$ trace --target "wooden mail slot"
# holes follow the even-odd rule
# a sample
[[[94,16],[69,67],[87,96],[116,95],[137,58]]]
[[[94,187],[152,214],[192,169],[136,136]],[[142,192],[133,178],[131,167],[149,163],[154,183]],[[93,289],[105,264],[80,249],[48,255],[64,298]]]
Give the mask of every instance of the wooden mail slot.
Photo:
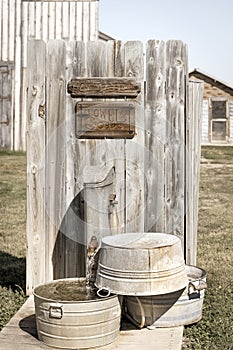
[[[136,98],[141,90],[141,86],[139,82],[132,78],[124,77],[122,78],[74,78],[68,83],[67,90],[71,97],[78,98],[88,97],[93,98],[110,98],[125,97]]]
[[[76,137],[81,138],[128,138],[130,139],[134,137],[135,133],[135,108],[133,103],[119,102],[80,102],[76,104]]]

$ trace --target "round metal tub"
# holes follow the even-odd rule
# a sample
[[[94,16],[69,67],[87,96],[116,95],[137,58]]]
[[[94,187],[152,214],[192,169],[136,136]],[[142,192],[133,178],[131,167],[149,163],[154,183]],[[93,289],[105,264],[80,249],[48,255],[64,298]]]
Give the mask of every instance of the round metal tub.
[[[95,292],[91,292],[86,286],[86,278],[72,278],[68,279],[56,280],[36,287],[34,291],[36,318],[38,338],[46,344],[54,347],[66,349],[72,349],[89,348],[103,346],[113,342],[119,335],[121,311],[120,303],[117,296],[113,295],[103,298],[99,298]]]
[[[183,290],[167,294],[147,297],[125,297],[126,310],[126,314],[129,319],[140,328],[145,326],[154,327],[169,327],[193,324],[199,321],[202,317],[202,310],[206,284],[206,271],[200,268],[192,266],[186,266],[186,269],[189,281],[189,285]]]
[[[102,240],[96,280],[96,287],[110,290],[113,294],[130,295],[154,295],[172,292],[186,287],[188,282],[180,239],[173,235],[162,233],[127,233],[104,237]]]

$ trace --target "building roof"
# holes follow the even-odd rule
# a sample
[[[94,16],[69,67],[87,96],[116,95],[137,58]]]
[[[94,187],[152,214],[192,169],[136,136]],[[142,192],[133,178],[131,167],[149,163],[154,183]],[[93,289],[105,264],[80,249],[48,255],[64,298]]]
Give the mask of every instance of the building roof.
[[[233,86],[220,80],[217,78],[209,74],[198,69],[195,69],[189,73],[189,77],[194,76],[199,79],[205,81],[205,82],[210,84],[213,86],[215,86],[220,89],[231,95],[233,95]]]
[[[107,41],[116,40],[114,38],[100,31],[98,33],[98,38],[102,40]]]

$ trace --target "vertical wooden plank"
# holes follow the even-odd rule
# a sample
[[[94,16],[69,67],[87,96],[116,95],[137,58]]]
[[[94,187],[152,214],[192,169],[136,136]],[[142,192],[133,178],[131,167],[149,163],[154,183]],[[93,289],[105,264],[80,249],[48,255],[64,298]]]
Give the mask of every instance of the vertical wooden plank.
[[[65,39],[69,39],[69,24],[68,26],[69,20],[69,2],[63,2],[62,7],[62,38]]]
[[[110,156],[114,160],[115,172],[115,189],[116,199],[118,203],[116,206],[118,223],[118,227],[116,232],[121,233],[125,232],[126,227],[125,208],[126,182],[125,179],[125,140],[121,139],[116,139],[114,140],[108,140],[108,145],[107,149],[110,149],[110,152],[108,152],[107,159],[111,159]],[[125,53],[124,46],[123,42],[119,41],[114,41],[114,76],[121,77],[125,76]]]
[[[61,2],[56,2],[55,5],[56,5],[55,8],[55,39],[61,39],[62,35],[62,9],[63,3]]]
[[[17,0],[10,0],[9,3],[9,54],[8,52],[9,61],[14,61],[15,40],[15,19],[17,14],[15,13],[16,11],[16,5],[15,1]]]
[[[72,41],[76,40],[75,33],[75,28],[76,24],[75,21],[76,15],[77,15],[75,10],[76,4],[77,3],[71,2],[70,1],[69,8],[69,40]]]
[[[125,171],[126,185],[126,200],[125,204],[126,208],[126,232],[144,232],[144,156],[144,68],[143,45],[141,42],[134,41],[130,41],[125,44],[125,75],[129,77],[134,77],[141,82],[141,94],[137,99],[137,103],[135,104],[136,110],[136,116],[135,120],[136,126],[136,134],[132,140],[126,140],[126,148],[125,155],[126,167]]]
[[[82,24],[82,2],[76,2],[76,22],[75,26],[76,30],[75,36],[77,41],[81,41],[82,39],[82,31],[83,33]]]
[[[89,40],[90,36],[90,3],[86,2],[84,2],[82,3],[83,7],[83,18],[82,35],[82,39],[85,43],[86,42]]]
[[[188,71],[187,62],[187,49],[185,44],[180,41],[168,41],[166,49],[167,63],[166,72],[167,70],[167,79],[166,83],[167,89],[166,93],[167,101],[167,106],[166,110],[167,114],[166,139],[165,160],[165,167],[166,171],[165,178],[166,224],[165,228],[167,233],[171,233],[177,235],[181,240],[184,248],[184,227],[185,205],[185,134],[186,102],[186,91]]]
[[[26,142],[25,138],[26,126],[26,120],[22,116],[26,115],[26,68],[22,68],[21,71],[21,80],[20,99],[20,114],[19,118],[20,122],[20,129],[19,140],[17,149],[20,150],[26,150]]]
[[[42,2],[42,10],[41,8],[42,14],[42,19],[41,17],[42,25],[41,23],[42,29],[42,39],[46,42],[48,39],[48,12],[49,6],[48,2]]]
[[[58,232],[62,229],[61,225],[63,217],[65,213],[65,162],[66,146],[64,129],[65,127],[65,96],[66,92],[65,63],[66,58],[65,51],[65,45],[63,41],[59,40],[50,40],[47,45],[47,68],[46,73],[47,81],[46,130],[46,199],[45,203],[46,207],[46,232],[47,236],[46,251],[46,281],[53,279],[54,265],[60,263],[54,260],[54,250]]]
[[[99,7],[98,1],[93,1],[95,2],[90,2],[89,6],[90,16],[90,29],[89,40],[98,40],[98,17],[99,19],[98,13]]]
[[[35,22],[36,24],[35,9],[36,3],[34,2],[28,2],[28,38],[31,39],[35,38]]]
[[[145,232],[164,232],[165,228],[164,201],[164,153],[165,141],[166,119],[166,107],[165,84],[166,80],[165,43],[162,41],[151,40],[147,42],[146,59],[146,90],[145,113],[145,209]]]
[[[7,61],[8,59],[8,53],[9,37],[8,16],[9,16],[8,11],[9,11],[8,4],[8,0],[2,0],[2,35],[4,38],[5,39],[1,41],[2,59],[2,61]]]
[[[190,81],[189,85],[188,104],[189,102],[188,115],[186,125],[186,238],[186,263],[190,265],[196,265],[197,245],[197,235],[198,213],[198,204],[200,167],[201,145],[201,128],[202,106],[203,95],[204,87],[203,82],[194,81]]]
[[[42,21],[42,3],[40,2],[36,2],[35,5],[35,39],[42,39],[42,25],[41,27]]]
[[[27,2],[22,2],[22,24],[21,22],[22,35],[20,36],[20,31],[18,34],[19,35],[21,39],[21,41],[22,49],[21,47],[22,53],[22,67],[27,67],[27,43],[29,36],[29,25],[28,21],[29,11],[29,3]],[[18,56],[18,60],[19,58],[21,56]],[[20,29],[20,24],[19,27]]]
[[[48,21],[48,39],[55,39],[55,7],[56,3],[54,2],[49,2],[49,6]]]
[[[45,64],[46,50],[44,42],[40,41],[29,41],[28,46],[27,95],[27,185],[27,243],[28,247],[27,252],[27,293],[31,293],[34,287],[40,283],[45,282],[45,249],[47,242],[45,238],[44,213],[44,190],[45,180],[44,176],[45,168],[44,160],[45,138],[45,120],[38,115],[38,111],[39,105],[44,105],[45,101]]]
[[[68,277],[85,276],[85,264],[83,216],[83,208],[81,188],[79,186],[80,183],[77,177],[80,172],[76,172],[80,165],[80,150],[77,144],[75,133],[75,106],[76,102],[68,94],[66,97],[66,120],[65,124],[66,150],[67,148],[66,157],[66,212],[63,221],[63,227],[62,232],[59,232],[56,243],[57,259],[60,255],[59,264],[59,268],[55,272],[55,278],[61,278]],[[83,67],[85,64],[85,47],[83,42],[70,42],[66,44],[66,79],[69,80],[74,76],[81,76],[84,70]]]
[[[14,132],[15,136],[14,145],[15,150],[26,150],[26,141],[25,137],[26,127],[26,118],[21,116],[26,116],[26,78],[27,56],[27,46],[29,31],[29,25],[28,21],[29,13],[29,3],[18,4],[17,21],[16,19],[17,27],[17,33],[16,48],[18,53],[17,58],[15,61],[15,105],[14,128]],[[22,12],[22,20],[20,15]]]
[[[12,119],[11,112],[12,90],[12,70],[10,66],[6,63],[5,64],[0,66],[0,95],[2,98],[0,102],[0,147],[6,148],[9,149],[11,148],[11,131]]]
[[[22,63],[21,59],[23,50],[22,51],[21,31],[21,27],[24,34],[24,17],[23,19],[24,11],[23,3],[21,8],[21,5],[18,0],[16,3],[16,12],[15,37],[15,57],[18,57],[15,60],[14,72],[13,89],[14,93],[13,97],[12,116],[12,128],[13,126],[12,135],[12,149],[17,150],[19,149],[19,127],[21,114],[20,105],[21,81],[21,67]],[[24,115],[26,123],[26,112]],[[24,135],[24,145],[25,141],[26,135]],[[28,53],[24,51],[24,55]],[[22,28],[21,25],[21,18],[22,20]],[[22,7],[22,12],[20,11]]]

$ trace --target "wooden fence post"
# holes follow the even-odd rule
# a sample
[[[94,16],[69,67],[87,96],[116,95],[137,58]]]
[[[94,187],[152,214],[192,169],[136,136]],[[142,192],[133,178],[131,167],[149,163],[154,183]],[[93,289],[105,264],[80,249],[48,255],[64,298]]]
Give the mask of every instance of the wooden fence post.
[[[202,108],[202,104],[204,88],[204,83],[197,81],[189,81],[189,90],[188,92],[189,96],[188,100],[189,102],[186,126],[186,238],[186,263],[190,265],[196,265],[197,245],[197,236],[198,214],[199,181],[200,173],[201,138],[201,128]]]
[[[147,68],[146,75],[146,89],[145,112],[145,169],[146,181],[145,188],[146,194],[145,199],[146,203],[145,222],[145,231],[158,232],[164,232],[165,228],[165,215],[164,211],[165,207],[164,202],[164,188],[165,184],[164,173],[165,175],[164,162],[165,132],[166,128],[166,107],[165,84],[166,80],[165,49],[165,43],[162,41],[151,40],[147,42],[146,61]]]
[[[185,137],[186,97],[188,72],[187,57],[187,46],[181,41],[168,41],[166,47],[166,53],[167,65],[166,70],[167,74],[166,89],[166,100],[167,104],[166,113],[166,134],[165,157],[165,201],[166,211],[165,232],[174,234],[181,238],[183,247],[184,247],[184,239],[185,193]]]
[[[27,72],[27,247],[27,294],[31,293],[33,289],[37,284],[45,282],[45,252],[47,243],[45,237],[45,208],[44,204],[45,178],[45,160],[44,156],[45,146],[45,116],[43,112],[45,104],[45,68],[46,46],[44,42],[40,41],[31,41],[28,45],[28,60],[29,64]]]
[[[66,202],[65,197],[65,184],[66,162],[66,150],[65,127],[65,116],[66,74],[65,70],[66,64],[66,54],[64,41],[56,40],[50,40],[47,45],[47,56],[46,85],[47,83],[46,98],[47,102],[46,109],[46,146],[45,151],[46,167],[45,171],[46,191],[45,201],[46,217],[46,281],[53,279],[53,266],[52,262],[53,258],[54,247],[59,229],[66,210],[65,206]],[[59,264],[59,261],[54,262]]]

